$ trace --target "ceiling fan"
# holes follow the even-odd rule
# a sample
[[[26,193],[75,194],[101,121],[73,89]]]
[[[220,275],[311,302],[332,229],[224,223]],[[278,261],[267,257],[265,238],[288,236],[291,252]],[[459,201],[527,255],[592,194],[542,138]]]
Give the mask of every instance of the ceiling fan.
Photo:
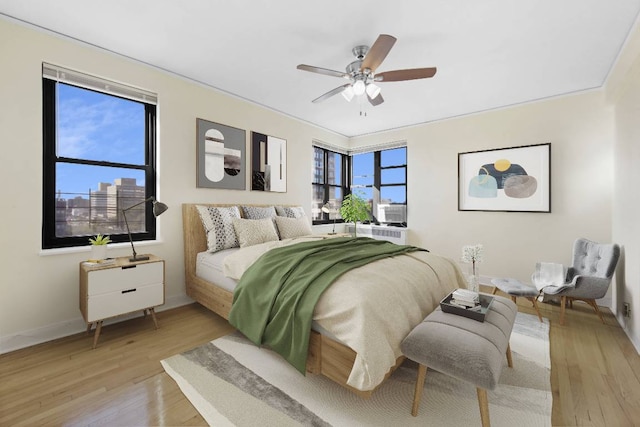
[[[353,47],[352,52],[357,59],[349,64],[344,72],[302,64],[298,65],[297,69],[346,79],[350,82],[330,91],[313,100],[312,103],[319,103],[339,93],[349,102],[356,96],[366,95],[369,102],[374,106],[381,104],[384,100],[376,83],[412,80],[433,77],[438,69],[434,67],[397,70],[375,73],[378,67],[386,57],[397,40],[391,35],[381,34],[370,48],[364,45]]]

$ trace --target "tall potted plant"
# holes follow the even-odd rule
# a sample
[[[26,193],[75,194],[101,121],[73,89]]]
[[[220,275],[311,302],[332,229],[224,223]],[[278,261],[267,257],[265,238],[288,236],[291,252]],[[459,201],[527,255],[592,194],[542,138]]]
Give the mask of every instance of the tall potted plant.
[[[370,213],[368,203],[361,197],[354,193],[344,196],[340,209],[341,217],[347,222],[353,222],[354,226],[354,236],[357,236],[357,222],[368,220]]]

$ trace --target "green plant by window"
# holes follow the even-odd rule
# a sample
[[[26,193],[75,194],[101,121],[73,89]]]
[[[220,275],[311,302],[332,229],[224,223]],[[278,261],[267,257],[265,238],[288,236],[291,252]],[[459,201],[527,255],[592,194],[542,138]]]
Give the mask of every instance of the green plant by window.
[[[354,235],[357,235],[357,229],[356,225],[357,221],[362,221],[369,220],[370,214],[368,202],[356,194],[352,193],[344,196],[340,209],[340,213],[345,222],[353,222],[354,226]]]
[[[105,235],[98,234],[94,237],[88,239],[91,245],[97,246],[106,245],[112,242],[109,236]]]

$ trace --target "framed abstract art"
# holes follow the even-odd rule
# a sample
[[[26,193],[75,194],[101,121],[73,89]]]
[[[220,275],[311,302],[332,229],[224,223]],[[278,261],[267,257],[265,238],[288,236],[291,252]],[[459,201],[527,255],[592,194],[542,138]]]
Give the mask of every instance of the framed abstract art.
[[[246,190],[246,132],[243,130],[197,118],[196,128],[197,138],[197,187],[223,189],[229,189]]]
[[[287,147],[286,140],[256,132],[251,132],[251,190],[277,192],[287,192]]]
[[[551,143],[542,144],[460,153],[458,155],[458,211],[540,212],[551,213],[551,194],[550,175]]]

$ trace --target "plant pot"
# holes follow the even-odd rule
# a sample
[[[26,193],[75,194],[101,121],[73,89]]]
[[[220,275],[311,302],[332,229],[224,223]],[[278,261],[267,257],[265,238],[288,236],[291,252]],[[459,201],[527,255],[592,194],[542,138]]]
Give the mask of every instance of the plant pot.
[[[107,245],[92,245],[91,248],[91,259],[98,260],[102,260],[107,258]]]

